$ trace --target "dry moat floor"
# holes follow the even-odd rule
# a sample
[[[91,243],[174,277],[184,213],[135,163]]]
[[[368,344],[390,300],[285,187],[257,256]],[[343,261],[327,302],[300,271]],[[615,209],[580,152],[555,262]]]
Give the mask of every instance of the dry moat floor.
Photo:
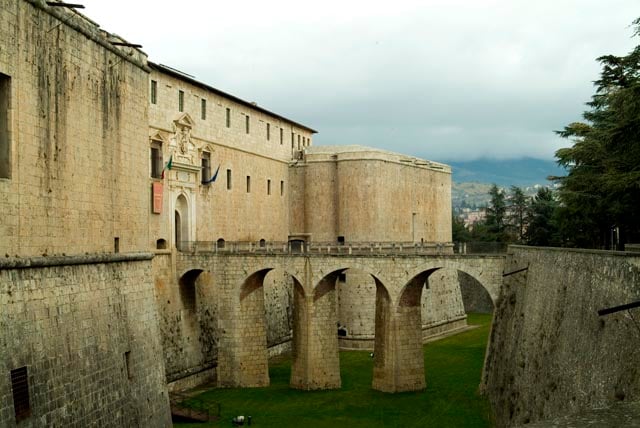
[[[427,387],[426,391],[411,393],[387,394],[370,389],[373,363],[368,352],[350,351],[340,353],[342,385],[340,390],[308,392],[289,389],[290,361],[287,360],[269,365],[271,384],[268,388],[243,389],[211,389],[197,396],[215,414],[220,405],[220,420],[215,423],[184,424],[176,422],[175,427],[195,427],[232,426],[231,419],[238,415],[252,415],[252,426],[272,427],[491,427],[489,405],[486,399],[478,394],[478,390],[491,319],[491,315],[470,314],[467,322],[481,327],[424,345],[424,352]]]

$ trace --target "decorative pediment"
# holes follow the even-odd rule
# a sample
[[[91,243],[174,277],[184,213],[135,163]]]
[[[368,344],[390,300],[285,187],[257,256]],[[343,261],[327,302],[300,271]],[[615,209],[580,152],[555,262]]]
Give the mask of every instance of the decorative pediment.
[[[176,128],[176,130],[180,130],[182,128],[186,127],[190,129],[194,127],[195,123],[193,119],[188,113],[183,113],[183,114],[178,117],[178,118],[174,120],[174,124]]]
[[[214,150],[213,146],[207,143],[202,146],[200,150],[201,152],[205,152],[214,153],[215,150]]]
[[[165,143],[169,143],[169,137],[165,135],[166,134],[160,131],[155,131],[155,132],[151,134],[149,138],[150,138],[151,141],[158,141],[164,144]]]

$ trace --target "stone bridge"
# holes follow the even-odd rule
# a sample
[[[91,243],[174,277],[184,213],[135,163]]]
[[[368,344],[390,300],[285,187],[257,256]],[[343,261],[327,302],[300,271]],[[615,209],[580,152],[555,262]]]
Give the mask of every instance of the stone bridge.
[[[341,387],[336,322],[337,318],[336,283],[338,276],[347,269],[357,269],[371,275],[376,285],[374,363],[373,388],[387,392],[420,390],[426,387],[423,358],[420,302],[423,289],[430,274],[440,269],[452,269],[462,271],[474,277],[487,290],[493,301],[497,301],[504,265],[504,255],[394,255],[304,254],[214,253],[178,253],[176,257],[176,272],[181,285],[188,283],[194,284],[203,272],[212,277],[217,289],[219,339],[218,364],[218,385],[226,387],[252,387],[265,386],[269,384],[264,299],[262,288],[264,279],[268,272],[279,268],[292,277],[293,297],[293,327],[291,387],[299,389],[328,389]]]

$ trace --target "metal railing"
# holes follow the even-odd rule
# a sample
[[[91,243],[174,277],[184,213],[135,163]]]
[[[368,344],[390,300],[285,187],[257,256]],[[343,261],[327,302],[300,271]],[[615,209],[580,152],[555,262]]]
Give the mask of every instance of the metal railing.
[[[262,254],[313,254],[372,255],[376,254],[393,255],[399,254],[442,255],[454,253],[454,243],[448,243],[379,242],[349,242],[345,243],[325,242],[308,242],[300,240],[292,240],[288,242],[259,241],[255,242],[209,241],[181,241],[177,247],[180,252],[193,254],[200,253],[239,253]]]

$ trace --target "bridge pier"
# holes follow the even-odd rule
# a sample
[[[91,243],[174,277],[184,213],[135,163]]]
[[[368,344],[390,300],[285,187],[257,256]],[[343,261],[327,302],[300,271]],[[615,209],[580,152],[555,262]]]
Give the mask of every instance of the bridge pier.
[[[337,308],[335,284],[337,277],[337,273],[328,276],[321,281],[316,288],[313,296],[303,297],[300,292],[294,292],[294,307],[295,315],[292,371],[290,384],[292,388],[308,390],[323,389],[335,389],[341,387],[339,356],[337,332]]]
[[[372,388],[378,390],[391,393],[422,390],[426,387],[422,341],[421,314],[420,302],[422,287],[418,280],[414,280],[405,291],[396,310],[392,309],[391,300],[385,288],[376,279],[376,324],[374,354],[374,368]]]
[[[266,334],[266,319],[264,309],[264,295],[262,291],[263,280],[269,270],[267,269],[255,273],[245,280],[242,286],[240,294],[234,293],[232,287],[230,293],[225,293],[226,299],[221,299],[222,331],[219,345],[218,364],[218,385],[224,387],[263,387],[269,385],[268,361]]]

